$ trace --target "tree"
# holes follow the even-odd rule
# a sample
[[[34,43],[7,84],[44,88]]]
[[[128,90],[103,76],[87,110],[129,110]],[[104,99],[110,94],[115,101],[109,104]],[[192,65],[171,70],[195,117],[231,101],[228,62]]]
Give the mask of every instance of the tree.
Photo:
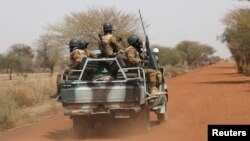
[[[45,34],[40,36],[36,43],[37,47],[37,52],[36,61],[37,65],[44,68],[48,68],[50,69],[50,73],[53,74],[54,72],[55,66],[59,63],[63,56],[62,53],[63,49],[61,47],[60,43],[56,42],[58,41],[54,39],[53,36],[52,36],[48,34]]]
[[[214,48],[208,45],[204,44],[200,44],[200,46],[202,49],[201,56],[199,58],[199,63],[200,65],[209,64],[210,62],[210,58],[212,57],[214,56],[212,56],[215,52]]]
[[[182,57],[184,57],[184,58],[187,62],[189,66],[193,65],[195,61],[195,59],[196,61],[199,55],[200,57],[201,50],[202,49],[198,48],[199,43],[197,42],[187,41],[184,41],[180,42],[178,45],[177,43],[176,49],[183,52],[186,55]]]
[[[123,39],[122,44],[127,47],[127,43],[126,41],[128,36],[132,34],[136,34],[140,36],[141,25],[139,17],[135,15],[130,13],[126,13],[113,7],[102,8],[98,7],[99,8],[91,8],[86,11],[81,12],[77,13],[73,13],[69,15],[65,16],[64,20],[62,22],[51,25],[48,26],[48,31],[54,36],[57,41],[64,44],[68,44],[69,40],[74,37],[84,38],[85,39],[91,42],[90,47],[91,48],[96,48],[97,46],[97,42],[99,39],[98,34],[103,32],[102,31],[102,24],[106,21],[110,21],[113,25],[115,29],[115,32],[114,32],[117,36],[121,36]]]
[[[1,72],[6,68],[5,65],[6,67],[5,59],[5,55],[1,54],[0,55],[0,72]]]
[[[224,18],[222,22],[226,25],[226,27],[223,33],[220,37],[220,38],[222,42],[226,42],[228,46],[236,61],[239,73],[250,73],[250,68],[249,70],[250,64],[250,17],[250,9],[239,8],[237,9],[232,11],[227,14]]]
[[[14,71],[18,73],[19,74],[23,75],[23,73],[28,72],[32,72],[33,70],[33,59],[34,55],[32,50],[30,46],[23,44],[19,43],[21,44],[16,44],[12,45],[4,58],[4,62],[3,64],[4,68],[8,70],[10,78],[11,80],[12,78],[12,72]]]
[[[174,66],[178,64],[183,63],[183,60],[181,56],[181,52],[174,48],[165,47],[156,45],[155,45],[151,47],[155,47],[159,48],[160,52],[159,56],[160,60],[160,64],[163,65],[169,64],[170,65]]]
[[[204,44],[198,43],[200,42],[188,41],[183,41],[178,44],[177,43],[176,49],[182,52],[183,52],[184,55],[182,56],[184,60],[186,60],[189,66],[199,66],[204,64],[204,62],[208,61],[209,56],[213,54],[215,51],[211,46]]]
[[[222,59],[218,56],[211,56],[209,59],[210,62],[208,63],[212,64],[217,62],[221,60]]]

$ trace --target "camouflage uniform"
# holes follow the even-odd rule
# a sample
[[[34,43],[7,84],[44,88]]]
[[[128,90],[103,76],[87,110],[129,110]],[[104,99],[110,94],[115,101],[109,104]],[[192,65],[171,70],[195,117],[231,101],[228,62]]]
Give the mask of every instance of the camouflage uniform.
[[[68,69],[66,69],[65,73],[68,74],[71,69],[78,69],[79,67],[79,65],[85,58],[90,57],[96,58],[96,55],[90,51],[86,49],[83,49],[85,50],[75,48],[71,53],[70,58],[70,60],[71,64],[70,64]],[[57,84],[57,88],[58,92],[56,93],[59,93],[61,80],[61,75],[62,77],[61,73],[57,75],[56,84]]]
[[[78,48],[75,49],[71,52],[70,59],[71,64],[69,66],[66,70],[66,74],[67,73],[72,69],[79,69],[79,64],[83,61],[88,57],[96,58],[96,54],[95,54],[87,49],[81,50],[83,49],[76,49]]]
[[[101,35],[100,49],[102,53],[103,57],[114,57],[117,53],[121,47],[120,46],[118,42],[116,37],[110,33],[108,33],[106,34],[102,36]]]
[[[161,72],[153,69],[148,68],[144,68],[145,73],[147,76],[149,80],[150,85],[150,89],[151,93],[155,93],[156,89],[156,86],[161,83],[162,83],[162,76]],[[140,57],[139,52],[132,46],[128,46],[130,47],[126,48],[125,53],[126,59],[127,57],[127,63],[126,61],[127,67],[135,67],[141,64],[142,62],[141,58]]]
[[[70,69],[74,69],[74,66],[76,66],[81,63],[83,58],[87,57],[84,53],[84,51],[79,49],[74,49],[71,54],[70,56],[70,60],[71,64],[69,65]]]
[[[88,57],[92,57],[95,58],[96,56],[95,54],[90,51],[86,49],[82,50],[83,49],[74,49],[71,54],[70,56],[70,60],[71,64],[69,65],[70,69],[73,69],[78,67],[78,66],[83,60],[84,59]]]

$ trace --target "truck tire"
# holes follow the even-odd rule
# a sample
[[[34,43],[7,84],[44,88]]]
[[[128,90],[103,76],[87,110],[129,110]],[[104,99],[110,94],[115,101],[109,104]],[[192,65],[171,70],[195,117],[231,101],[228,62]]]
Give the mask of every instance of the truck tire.
[[[157,119],[159,124],[167,122],[166,121],[167,107],[168,97],[166,94],[166,98],[165,101],[166,99],[165,104],[165,113],[157,113]]]
[[[143,109],[140,112],[135,115],[134,120],[135,126],[140,132],[144,133],[148,133],[150,130],[150,117],[149,106],[146,104],[141,107]]]
[[[165,114],[158,113],[157,115],[157,119],[159,124],[167,122],[166,121],[166,119]]]
[[[73,123],[73,130],[74,134],[78,137],[87,137],[89,135],[89,131],[90,127],[88,120],[88,117],[80,116],[74,116],[72,117]]]

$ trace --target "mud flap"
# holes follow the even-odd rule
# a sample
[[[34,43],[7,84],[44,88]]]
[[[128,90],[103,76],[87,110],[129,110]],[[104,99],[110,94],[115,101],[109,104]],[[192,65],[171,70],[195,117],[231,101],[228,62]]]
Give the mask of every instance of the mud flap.
[[[149,99],[150,107],[150,109],[156,112],[156,113],[160,113],[163,114],[167,111],[166,106],[167,98],[166,100],[166,95],[162,95],[160,96],[156,96],[151,99]]]
[[[165,95],[161,95],[163,96],[160,96],[156,98],[155,98],[153,103],[150,104],[152,104],[150,109],[156,113],[159,125],[160,123],[164,123],[166,120],[167,108],[166,104],[167,106],[167,96]]]
[[[138,130],[139,132],[144,133],[148,133],[150,130],[151,129],[150,124],[150,110],[147,103],[146,104],[142,106],[142,110],[138,113],[135,114],[132,118],[132,122],[134,126],[134,128]]]

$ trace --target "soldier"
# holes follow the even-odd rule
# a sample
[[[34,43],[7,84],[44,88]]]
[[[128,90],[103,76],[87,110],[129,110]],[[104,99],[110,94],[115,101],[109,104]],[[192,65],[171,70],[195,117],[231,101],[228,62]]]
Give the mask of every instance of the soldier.
[[[100,40],[99,47],[100,48],[102,55],[102,57],[114,57],[116,56],[118,52],[121,47],[118,42],[117,38],[112,34],[113,28],[112,24],[109,22],[105,22],[103,25],[103,27],[104,35],[99,35],[101,42]]]
[[[150,61],[141,59],[140,53],[142,48],[142,43],[140,39],[136,36],[134,35],[132,35],[128,37],[129,48],[128,46],[125,51],[125,55],[127,59],[127,67],[134,67],[139,66],[143,63],[150,63],[148,62]],[[144,68],[145,74],[148,76],[150,85],[150,93],[155,95],[158,94],[162,94],[156,87],[157,83],[160,84],[162,83],[162,76],[161,72],[153,69],[148,68]]]
[[[74,38],[72,39],[71,39],[69,43],[70,55],[70,64],[66,70],[65,69],[65,74],[70,74],[70,70],[75,69],[79,69],[82,62],[84,58],[89,57],[96,57],[96,55],[92,53],[92,52],[87,49],[87,47],[89,43],[83,39],[82,40]],[[57,82],[56,80],[57,86],[57,93],[54,95],[50,97],[55,98],[56,98],[60,92],[60,88],[61,74],[58,74],[57,77]]]
[[[99,44],[99,48],[101,52],[101,56],[104,57],[109,58],[114,57],[118,57],[119,59],[118,53],[121,47],[119,43],[118,42],[118,38],[112,34],[113,30],[113,27],[111,23],[109,22],[105,22],[103,25],[103,29],[104,35],[99,35],[100,40]],[[101,64],[108,70],[110,76],[113,76],[111,77],[116,78],[117,70],[118,72],[118,67],[114,62],[110,61],[109,62],[105,62]],[[121,40],[120,38],[119,41]]]
[[[96,54],[95,54],[88,49],[87,48],[89,43],[85,40],[84,39],[80,39],[82,40],[79,40],[79,48],[78,48],[81,52],[80,53],[82,54],[80,60],[81,58],[81,60],[80,64],[83,60],[84,61],[85,58],[89,57],[93,58],[97,58]]]

